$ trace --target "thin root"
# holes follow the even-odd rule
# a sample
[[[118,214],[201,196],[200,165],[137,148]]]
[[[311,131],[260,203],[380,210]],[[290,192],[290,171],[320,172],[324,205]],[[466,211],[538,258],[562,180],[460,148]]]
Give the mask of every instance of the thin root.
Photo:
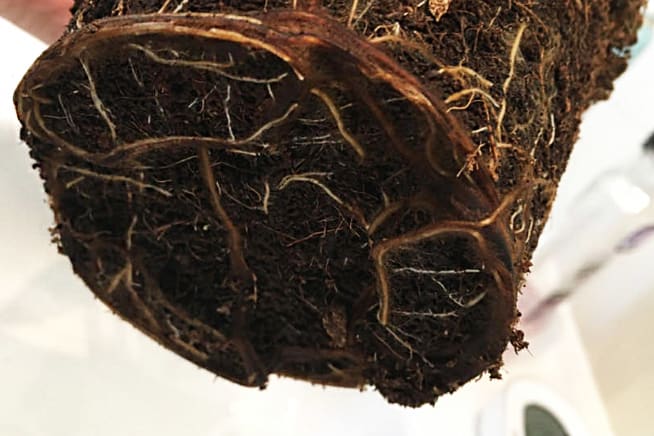
[[[268,181],[266,181],[264,185],[264,193],[262,205],[262,210],[267,216],[269,213],[269,201],[271,192],[270,185]]]
[[[462,97],[471,94],[472,94],[474,98],[474,94],[479,94],[487,100],[494,106],[499,109],[500,105],[489,93],[484,90],[480,88],[468,88],[457,92],[449,96],[445,101],[446,104],[456,101]]]
[[[95,107],[99,113],[106,123],[110,131],[111,137],[115,144],[117,139],[116,132],[116,127],[109,115],[108,111],[99,97],[97,90],[96,85],[91,74],[90,68],[87,63],[84,59],[80,58],[80,62],[83,68],[89,83],[89,89],[91,97]]]
[[[183,9],[184,7],[188,5],[189,1],[190,0],[182,0],[182,1],[173,11],[173,13],[180,13]]]
[[[208,150],[205,146],[198,149],[198,158],[200,166],[200,170],[210,195],[210,200],[213,208],[219,220],[226,230],[228,235],[228,245],[230,256],[230,260],[231,272],[244,281],[248,281],[254,278],[254,274],[251,271],[244,258],[242,236],[222,205],[220,199],[220,195],[216,186],[216,182],[211,165]]]
[[[449,66],[443,67],[437,72],[440,74],[448,74],[455,77],[469,76],[474,79],[478,81],[480,85],[490,89],[493,85],[493,83],[471,68],[459,65],[460,66]]]
[[[82,175],[112,182],[122,182],[134,185],[140,189],[151,189],[167,197],[173,197],[172,193],[157,186],[150,184],[144,183],[128,177],[119,175],[104,174],[86,169],[62,164],[59,167]]]
[[[363,213],[354,206],[347,204],[324,184],[320,181],[312,177],[317,174],[326,175],[323,173],[302,173],[304,174],[289,175],[284,177],[280,182],[277,187],[278,190],[284,190],[290,183],[299,182],[310,183],[318,187],[325,192],[325,194],[333,200],[340,206],[344,208],[354,215],[360,222],[366,230],[370,227]]]
[[[359,142],[348,132],[338,109],[332,99],[324,92],[314,87],[310,92],[320,98],[325,105],[329,110],[337,125],[338,130],[342,136],[354,150],[358,154],[361,159],[365,159],[365,151]]]
[[[350,10],[347,22],[347,26],[348,28],[352,28],[353,27],[353,23],[357,8],[358,8],[358,0],[352,0],[352,4]]]
[[[481,234],[480,230],[496,222],[500,215],[515,201],[517,196],[525,188],[520,188],[505,196],[498,207],[486,217],[477,221],[446,221],[428,225],[394,238],[385,240],[373,248],[371,255],[374,261],[375,267],[377,273],[380,304],[378,315],[378,321],[384,326],[388,324],[390,309],[390,284],[384,258],[388,252],[408,245],[412,245],[423,240],[436,237],[447,233],[468,235],[477,241],[481,253],[487,254],[487,258],[494,259],[488,246]],[[493,273],[494,280],[500,284],[499,270],[505,270],[498,260],[496,265],[486,265],[498,270]],[[484,297],[480,296],[479,301]]]
[[[239,76],[226,72],[225,69],[234,66],[233,60],[230,55],[229,61],[222,63],[203,61],[190,61],[179,59],[170,59],[164,58],[158,55],[153,51],[143,46],[133,43],[128,45],[129,47],[142,52],[153,61],[164,65],[184,67],[188,67],[213,72],[232,80],[258,84],[265,84],[278,83],[288,76],[288,73],[283,73],[275,77],[267,79],[263,79],[246,76]]]
[[[511,48],[509,62],[510,64],[509,73],[503,84],[503,94],[504,94],[497,120],[496,134],[498,142],[502,142],[502,131],[503,119],[506,113],[508,92],[510,84],[515,72],[516,59],[523,34],[527,26],[525,23],[522,23],[519,28]]]
[[[172,0],[165,0],[165,1],[161,7],[158,11],[158,12],[156,13],[161,14],[165,13]]]

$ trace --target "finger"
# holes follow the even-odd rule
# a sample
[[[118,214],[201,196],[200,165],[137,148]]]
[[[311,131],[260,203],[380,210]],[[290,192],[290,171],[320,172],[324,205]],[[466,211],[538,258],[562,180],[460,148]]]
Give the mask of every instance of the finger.
[[[0,0],[0,15],[47,43],[51,43],[62,35],[71,16],[70,9],[72,6],[72,0]]]

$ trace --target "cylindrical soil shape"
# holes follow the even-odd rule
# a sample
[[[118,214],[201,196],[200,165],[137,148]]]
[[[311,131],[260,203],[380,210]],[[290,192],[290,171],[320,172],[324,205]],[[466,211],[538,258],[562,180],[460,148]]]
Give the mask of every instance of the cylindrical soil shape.
[[[272,373],[321,384],[351,387],[374,386],[388,401],[413,406],[429,403],[485,372],[499,378],[503,352],[510,342],[518,350],[526,345],[517,326],[516,299],[576,136],[581,114],[592,101],[607,97],[613,80],[626,66],[627,51],[640,21],[641,0],[608,1],[356,0],[77,0],[68,32],[36,61],[17,89],[15,99],[23,134],[42,177],[55,214],[54,240],[95,295],[120,316],[169,349],[200,366],[241,385],[263,387]]]

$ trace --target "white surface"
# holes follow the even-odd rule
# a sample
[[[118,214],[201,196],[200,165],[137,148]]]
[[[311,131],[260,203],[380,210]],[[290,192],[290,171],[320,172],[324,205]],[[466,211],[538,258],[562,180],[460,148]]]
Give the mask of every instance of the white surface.
[[[499,434],[514,436],[529,436],[526,432],[527,417],[525,411],[530,406],[538,406],[547,410],[569,435],[580,436],[593,436],[588,433],[587,425],[581,421],[573,406],[542,384],[529,380],[516,379],[508,385],[503,396],[496,399],[482,412],[480,421],[482,426],[480,436],[493,436]]]
[[[4,436],[257,435],[405,435],[474,436],[480,409],[503,392],[506,380],[529,378],[542,382],[575,406],[595,436],[612,435],[568,308],[559,307],[548,324],[540,324],[537,331],[526,331],[532,344],[530,353],[508,354],[504,382],[483,380],[467,385],[454,395],[440,399],[436,406],[413,410],[387,405],[377,393],[315,387],[303,383],[274,379],[264,392],[243,388],[218,379],[167,351],[112,315],[73,275],[68,261],[57,254],[46,230],[52,219],[35,172],[31,170],[26,147],[17,140],[18,127],[11,105],[11,94],[21,75],[43,47],[0,20],[0,37],[10,41],[8,63],[0,71],[0,142],[3,156],[0,160],[0,264],[3,268],[0,302],[0,435]]]

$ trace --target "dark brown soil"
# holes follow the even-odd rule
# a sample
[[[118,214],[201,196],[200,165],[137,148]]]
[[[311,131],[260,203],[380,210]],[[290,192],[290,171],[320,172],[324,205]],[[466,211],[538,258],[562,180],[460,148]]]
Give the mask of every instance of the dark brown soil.
[[[77,0],[69,32],[36,62],[17,90],[15,98],[24,136],[45,182],[56,217],[55,240],[93,292],[115,312],[166,347],[218,375],[247,386],[264,386],[272,373],[323,384],[356,387],[374,385],[389,401],[411,406],[429,403],[485,372],[498,378],[502,353],[510,341],[517,350],[525,346],[517,324],[516,298],[576,136],[581,113],[591,102],[609,95],[612,80],[626,67],[625,48],[634,41],[642,1],[500,2],[465,0],[413,2],[393,0],[320,2],[173,0]]]

